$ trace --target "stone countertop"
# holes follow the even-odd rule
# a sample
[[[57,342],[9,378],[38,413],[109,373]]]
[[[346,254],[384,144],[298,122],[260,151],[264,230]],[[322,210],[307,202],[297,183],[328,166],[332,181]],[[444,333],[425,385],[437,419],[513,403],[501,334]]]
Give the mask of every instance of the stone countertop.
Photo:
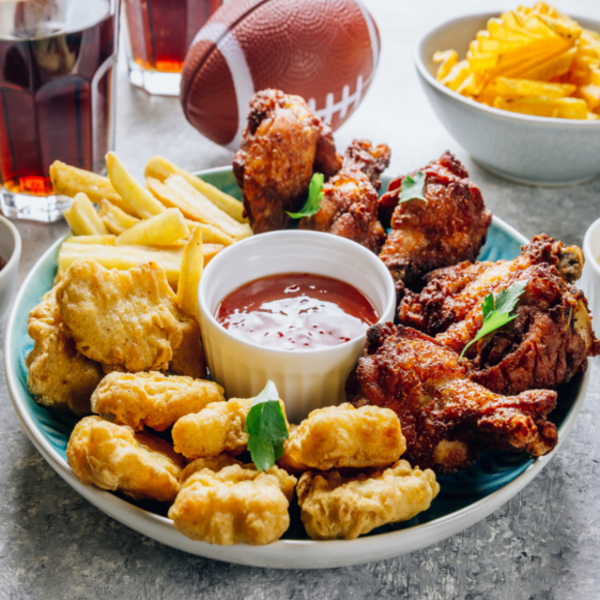
[[[600,434],[596,412],[600,401],[600,363],[595,358],[586,404],[571,434],[547,468],[529,486],[491,516],[463,532],[427,549],[393,559],[347,568],[319,571],[283,571],[251,568],[212,561],[174,550],[132,531],[102,513],[77,494],[45,462],[23,432],[9,400],[0,360],[0,485],[0,599],[169,599],[392,598],[484,600],[597,599],[600,580],[600,518],[598,513]],[[523,186],[504,181],[480,169],[440,125],[420,88],[413,65],[413,50],[418,37],[433,25],[462,14],[506,9],[514,4],[479,0],[402,2],[398,0],[364,0],[379,25],[383,43],[378,75],[362,106],[336,135],[337,146],[343,148],[356,136],[388,143],[393,150],[390,174],[401,174],[425,164],[449,147],[466,164],[474,181],[480,186],[489,209],[529,237],[541,231],[569,243],[581,244],[586,227],[600,215],[600,178],[578,187],[548,189]],[[123,60],[119,64],[116,151],[138,178],[148,157],[159,152],[190,171],[229,164],[233,154],[202,138],[184,119],[177,98],[151,97],[129,86]],[[18,222],[24,245],[20,273],[21,281],[45,249],[67,229],[64,222],[52,226]],[[570,13],[600,19],[598,0],[561,0],[556,7]],[[5,318],[0,324],[0,356],[4,351]]]

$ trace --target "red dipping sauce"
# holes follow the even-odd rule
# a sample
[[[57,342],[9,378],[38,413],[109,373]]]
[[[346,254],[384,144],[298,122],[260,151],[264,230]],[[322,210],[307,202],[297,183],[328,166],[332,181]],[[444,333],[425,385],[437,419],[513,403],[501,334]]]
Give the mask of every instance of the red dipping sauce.
[[[217,308],[215,315],[217,321],[234,335],[246,341],[269,347],[286,350],[312,350],[339,345],[363,335],[369,327],[378,321],[379,316],[375,308],[365,295],[349,284],[333,278],[303,273],[286,273],[261,278],[250,282],[237,289],[223,299]]]

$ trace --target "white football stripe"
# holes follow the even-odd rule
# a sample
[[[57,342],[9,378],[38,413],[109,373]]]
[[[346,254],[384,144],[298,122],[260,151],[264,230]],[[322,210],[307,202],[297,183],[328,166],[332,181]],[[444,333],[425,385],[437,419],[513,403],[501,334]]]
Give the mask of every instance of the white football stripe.
[[[368,28],[372,51],[373,61],[373,71],[374,73],[378,65],[379,55],[379,48],[376,27],[374,22],[369,12],[365,9],[360,0],[355,0],[360,9],[362,13]]]
[[[218,23],[213,23],[205,26],[198,32],[194,38],[190,47],[201,41],[208,41],[212,42],[216,44],[223,35],[227,32],[227,28],[224,24]]]
[[[224,59],[232,76],[236,97],[238,116],[238,129],[233,139],[227,146],[231,150],[236,151],[240,146],[243,130],[246,124],[250,101],[254,93],[254,86],[251,74],[243,50],[234,35],[229,31],[225,25],[218,23],[212,23],[202,28],[195,37],[192,45],[204,40],[210,41],[216,44]]]

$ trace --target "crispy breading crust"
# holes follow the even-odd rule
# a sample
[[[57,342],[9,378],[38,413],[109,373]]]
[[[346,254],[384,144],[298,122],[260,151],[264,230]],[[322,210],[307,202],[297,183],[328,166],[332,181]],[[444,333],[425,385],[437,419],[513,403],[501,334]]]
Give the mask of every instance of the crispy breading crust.
[[[398,460],[407,447],[397,415],[392,410],[375,406],[364,406],[357,409],[348,402],[338,406],[332,406],[312,411],[291,435],[285,447],[282,465],[289,465],[293,470],[310,468],[320,470],[347,467],[359,468],[388,466]]]
[[[492,213],[487,210],[480,189],[469,179],[467,169],[447,150],[439,159],[431,162],[420,170],[427,177],[423,193],[428,202],[416,200],[400,203],[399,199],[404,176],[389,183],[388,190],[379,201],[379,217],[384,227],[388,225],[391,211],[391,229],[379,256],[389,269],[400,288],[418,286],[422,277],[431,270],[455,264],[465,260],[475,260],[486,239],[487,232],[492,220]]]
[[[38,403],[44,406],[60,410],[68,410],[78,415],[82,415],[91,413],[90,396],[102,377],[102,370],[100,365],[88,359],[78,352],[73,341],[66,335],[65,328],[56,301],[54,289],[44,295],[41,303],[30,311],[28,325],[28,334],[34,341],[34,348],[27,356],[26,365],[29,369],[28,378],[28,387]]]
[[[108,270],[92,260],[78,260],[71,265],[56,288],[56,297],[68,334],[73,337],[80,352],[89,358],[108,365],[115,365],[132,372],[151,370],[167,370],[179,346],[190,347],[189,335],[197,333],[198,329],[189,323],[192,319],[177,306],[175,294],[169,286],[164,270],[154,263],[146,263],[126,271]],[[201,348],[198,341],[197,352],[201,357]]]
[[[470,380],[467,368],[456,353],[425,334],[390,322],[369,328],[363,357],[359,358],[356,371],[350,375],[346,385],[347,396],[354,400],[355,405],[371,404],[392,409],[398,414],[407,445],[405,458],[413,464],[432,468],[439,473],[449,474],[468,467],[484,450],[495,449],[517,451],[524,450],[535,456],[541,456],[551,451],[559,441],[556,426],[546,418],[556,406],[557,392],[548,390],[530,390],[514,396],[500,395]]]
[[[198,459],[187,466],[182,476],[180,491],[168,514],[177,529],[186,536],[196,540],[222,545],[245,543],[252,545],[262,545],[271,543],[279,539],[289,526],[289,505],[296,479],[276,466],[264,473],[256,471],[253,465],[246,465],[228,457],[223,456],[210,459]]]
[[[122,492],[136,500],[145,499],[153,499],[164,502],[171,502],[176,496],[184,463],[182,457],[178,456],[167,442],[146,432],[135,433],[130,427],[110,423],[97,416],[90,416],[83,419],[76,425],[71,435],[67,449],[67,457],[71,467],[80,481],[86,485],[94,484],[103,489]]]
[[[247,415],[252,405],[252,399],[230,399],[229,401],[212,403],[196,414],[189,414],[179,419],[173,427],[172,434],[175,450],[187,458],[201,458],[218,456],[223,453],[238,454],[246,449],[248,434],[244,432]]]
[[[430,507],[432,501],[437,495],[440,489],[433,472],[429,469],[422,471],[417,467],[413,470],[407,461],[401,460],[388,469],[375,471],[370,474],[363,473],[352,477],[344,477],[336,470],[325,473],[305,472],[301,477],[296,489],[302,520],[309,535],[315,540],[338,539],[355,539],[359,536],[385,524],[408,520]]]
[[[131,374],[118,372],[112,372],[104,377],[92,395],[91,402],[92,411],[103,416],[111,415],[114,422],[130,426],[135,430],[139,430],[146,426],[159,431],[164,431],[183,416],[200,411],[210,403],[219,403],[224,401],[223,388],[214,382],[194,379],[183,376],[170,376],[157,372]]]

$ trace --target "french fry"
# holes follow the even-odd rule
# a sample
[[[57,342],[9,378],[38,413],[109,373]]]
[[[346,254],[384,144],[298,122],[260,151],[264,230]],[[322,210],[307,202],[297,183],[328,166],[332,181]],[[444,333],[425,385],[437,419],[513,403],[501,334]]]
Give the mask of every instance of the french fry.
[[[454,65],[444,79],[441,80],[441,83],[446,86],[455,91],[465,79],[469,76],[470,72],[469,64],[467,60],[463,60]]]
[[[106,157],[108,174],[111,182],[113,186],[136,215],[143,219],[146,219],[164,212],[166,209],[149,191],[136,181],[113,152],[109,152]]]
[[[183,255],[184,247],[172,248],[168,247],[159,249],[145,246],[120,246],[90,245],[64,242],[58,254],[58,273],[64,273],[75,260],[82,259],[93,259],[106,268],[113,269],[126,270],[145,262],[154,262],[164,268],[170,285],[174,288],[177,288]],[[223,246],[215,244],[203,244],[203,252],[204,266],[206,266],[217,253],[222,250]]]
[[[160,214],[138,223],[126,230],[117,237],[116,242],[117,245],[137,245],[166,246],[174,244],[183,238],[189,236],[189,231],[181,211],[175,208],[171,208]]]
[[[186,311],[197,318],[199,317],[198,300],[198,287],[204,266],[203,254],[202,233],[199,225],[191,234],[185,247],[183,253],[180,274],[177,291],[177,298],[179,305],[183,307]]]
[[[243,205],[234,198],[208,183],[186,171],[161,156],[154,156],[148,162],[146,166],[145,173],[146,178],[151,177],[163,182],[171,175],[180,175],[191,185],[211,202],[224,212],[237,221],[241,223],[246,223],[247,219],[243,217]]]
[[[231,245],[235,240],[213,225],[204,224],[199,221],[203,218],[203,212],[198,210],[191,204],[187,202],[173,190],[158,180],[150,177],[147,180],[147,186],[156,198],[167,208],[178,208],[189,220],[187,223],[191,231],[199,225],[202,231],[202,241],[206,243],[215,243],[222,244],[226,246]]]
[[[458,55],[456,51],[452,50],[448,50],[443,52],[436,52],[433,57],[434,62],[440,63],[436,75],[437,80],[439,81],[445,78],[449,73],[451,69],[458,61]]]
[[[519,70],[518,72],[510,73],[510,76],[527,79],[538,80],[548,80],[568,72],[574,60],[577,49],[574,47],[564,52],[560,53],[551,57],[542,63],[533,65],[527,64],[527,70]]]
[[[570,98],[557,98],[553,99],[537,98],[527,98],[511,101],[507,101],[501,98],[497,98],[494,104],[494,107],[518,113],[546,117],[554,117],[572,119],[587,120],[587,105],[583,99]]]
[[[477,32],[467,51],[466,60],[458,61],[453,50],[434,53],[434,62],[441,62],[436,79],[452,90],[489,106],[536,116],[595,120],[600,113],[600,33],[582,28],[576,21],[543,2],[539,2],[532,7],[519,6],[516,11],[509,11],[488,21],[486,30]]]
[[[588,107],[591,111],[597,108],[600,104],[600,86],[592,83],[579,87],[577,91],[576,96],[585,100]]]
[[[98,215],[93,205],[85,193],[79,192],[75,197],[72,206],[63,213],[71,229],[75,235],[107,235],[108,232]]]
[[[102,200],[100,203],[98,214],[108,230],[113,234],[118,235],[140,222],[141,220],[126,213],[116,206],[106,200]]]
[[[68,238],[64,243],[71,243],[92,245],[96,245],[115,246],[115,235],[80,235]]]
[[[236,240],[247,237],[251,233],[247,225],[237,221],[221,210],[207,199],[181,175],[170,175],[165,181],[166,185],[179,196],[189,204],[193,205],[201,216],[201,222],[207,224],[212,225],[220,229],[229,236]]]
[[[98,174],[68,165],[60,161],[54,161],[50,167],[50,178],[55,192],[69,197],[73,197],[79,192],[84,192],[92,202],[99,204],[102,199],[105,199],[129,214],[131,210],[115,190],[109,179]]]
[[[523,97],[530,97],[543,96],[549,98],[568,97],[577,89],[575,85],[571,84],[567,84],[549,83],[524,79],[497,77],[485,88],[485,92],[508,100]]]

